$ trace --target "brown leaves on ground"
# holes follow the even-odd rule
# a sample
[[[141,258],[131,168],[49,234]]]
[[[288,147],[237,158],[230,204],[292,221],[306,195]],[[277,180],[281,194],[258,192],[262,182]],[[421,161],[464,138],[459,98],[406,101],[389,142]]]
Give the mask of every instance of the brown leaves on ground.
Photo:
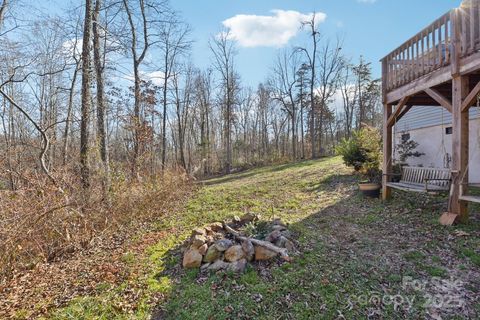
[[[91,294],[104,285],[116,285],[131,278],[135,278],[143,271],[135,269],[144,267],[139,263],[132,264],[130,260],[137,262],[144,258],[146,248],[162,239],[168,233],[176,230],[156,231],[152,229],[156,222],[166,218],[181,208],[192,190],[192,184],[181,176],[167,174],[159,181],[137,183],[119,182],[114,186],[115,202],[108,210],[102,205],[91,206],[86,214],[82,214],[80,208],[73,203],[66,205],[65,195],[39,185],[27,190],[0,194],[0,205],[5,209],[0,215],[4,222],[0,227],[0,251],[5,253],[0,259],[0,270],[0,319],[15,317],[19,314],[27,318],[33,318],[46,314],[49,310],[63,306],[75,297]],[[135,307],[138,296],[133,288],[124,292],[126,304]],[[58,209],[47,212],[45,208],[52,208],[58,205]],[[131,240],[135,235],[137,240]]]

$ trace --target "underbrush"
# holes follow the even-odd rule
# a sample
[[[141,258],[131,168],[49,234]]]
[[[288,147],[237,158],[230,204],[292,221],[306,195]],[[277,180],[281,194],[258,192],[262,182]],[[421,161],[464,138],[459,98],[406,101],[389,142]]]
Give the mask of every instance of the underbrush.
[[[131,180],[120,172],[112,172],[111,186],[106,197],[102,189],[102,185],[99,176],[94,178],[89,192],[85,193],[80,186],[79,179],[71,169],[62,173],[56,172],[55,176],[63,179],[57,179],[55,184],[33,172],[22,174],[22,186],[16,190],[0,190],[0,263],[0,279],[7,280],[14,270],[32,269],[38,263],[54,261],[87,247],[96,239],[120,232],[127,233],[134,230],[141,224],[169,214],[176,204],[190,192],[192,184],[188,176],[181,172],[167,171],[157,177],[144,180]]]

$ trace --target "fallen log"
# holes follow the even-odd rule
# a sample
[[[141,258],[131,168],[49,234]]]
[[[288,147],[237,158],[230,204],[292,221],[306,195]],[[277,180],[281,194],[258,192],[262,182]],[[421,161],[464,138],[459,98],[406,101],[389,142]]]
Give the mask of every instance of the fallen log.
[[[280,255],[281,258],[286,261],[291,261],[291,259],[288,255],[288,253],[287,249],[278,247],[269,242],[256,239],[242,236],[240,233],[229,226],[225,223],[223,223],[224,229],[229,233],[236,237],[238,240],[243,241],[250,241],[253,243],[252,244],[260,246],[272,251]]]

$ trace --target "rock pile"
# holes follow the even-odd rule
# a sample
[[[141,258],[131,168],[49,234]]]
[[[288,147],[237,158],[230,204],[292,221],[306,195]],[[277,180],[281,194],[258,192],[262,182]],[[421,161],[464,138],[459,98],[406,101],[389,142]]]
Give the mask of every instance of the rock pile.
[[[259,220],[259,216],[251,214],[247,214],[241,218],[235,217],[230,221],[221,223],[217,222],[209,225],[203,228],[194,229],[191,236],[185,244],[185,251],[183,257],[183,268],[201,268],[202,271],[214,271],[225,270],[239,273],[243,272],[249,262],[267,260],[279,256],[285,260],[289,261],[289,257],[288,253],[294,253],[295,247],[291,232],[287,228],[287,226],[278,219],[267,223]]]

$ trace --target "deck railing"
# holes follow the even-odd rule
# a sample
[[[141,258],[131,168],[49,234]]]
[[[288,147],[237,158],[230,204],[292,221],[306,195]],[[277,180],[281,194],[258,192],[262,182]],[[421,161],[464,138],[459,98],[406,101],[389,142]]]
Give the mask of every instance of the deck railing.
[[[470,55],[480,50],[480,0],[464,0],[460,8],[449,11],[389,54],[382,61],[384,90],[388,92],[400,87],[434,71],[443,67],[451,64],[454,53],[455,45],[459,45],[458,55],[457,60]],[[456,37],[460,37],[457,41]]]

